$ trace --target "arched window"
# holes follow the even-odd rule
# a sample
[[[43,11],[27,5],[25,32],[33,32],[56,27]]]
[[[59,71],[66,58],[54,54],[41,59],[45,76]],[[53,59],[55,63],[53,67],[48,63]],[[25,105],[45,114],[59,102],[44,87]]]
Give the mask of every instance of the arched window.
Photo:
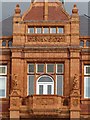
[[[2,46],[6,46],[6,41],[2,41]]]
[[[53,78],[47,75],[42,75],[44,76],[40,76],[37,81],[37,89],[36,93],[39,94],[47,94],[45,95],[50,94],[54,94],[54,80],[52,79]]]
[[[12,43],[11,39],[8,43],[9,48],[11,45],[12,47]]]
[[[86,47],[90,47],[90,41],[88,39],[86,42]]]
[[[84,41],[82,39],[80,42],[80,46],[83,47],[84,47]]]

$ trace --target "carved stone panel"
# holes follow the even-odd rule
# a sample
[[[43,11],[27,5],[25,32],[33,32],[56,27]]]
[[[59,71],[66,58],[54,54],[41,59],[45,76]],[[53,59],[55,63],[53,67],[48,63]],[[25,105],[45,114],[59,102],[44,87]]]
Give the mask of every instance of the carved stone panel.
[[[27,42],[65,42],[65,37],[63,36],[27,36]]]

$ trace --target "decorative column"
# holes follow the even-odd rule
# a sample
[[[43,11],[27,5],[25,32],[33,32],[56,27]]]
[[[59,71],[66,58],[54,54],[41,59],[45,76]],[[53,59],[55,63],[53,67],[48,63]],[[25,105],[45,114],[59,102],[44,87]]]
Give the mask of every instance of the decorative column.
[[[12,76],[14,77],[12,85],[12,89],[13,87],[10,97],[10,119],[11,119],[14,118],[12,119],[16,118],[18,120],[20,117],[19,111],[20,107],[20,92],[18,88],[18,86],[17,75]]]
[[[70,101],[70,120],[76,119],[74,120],[80,120],[80,95],[79,82],[79,76],[76,74],[75,74],[73,79],[72,92],[71,90]]]

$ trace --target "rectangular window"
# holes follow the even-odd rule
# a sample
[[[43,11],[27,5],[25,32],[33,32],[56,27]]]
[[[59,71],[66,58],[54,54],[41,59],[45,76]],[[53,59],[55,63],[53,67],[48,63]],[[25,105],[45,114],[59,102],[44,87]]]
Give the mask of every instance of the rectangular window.
[[[47,71],[45,72],[49,73],[53,73],[54,71],[54,64],[47,64],[46,69]]]
[[[64,70],[64,68],[63,64],[56,64],[56,73],[59,74],[63,74]]]
[[[84,75],[90,75],[90,65],[85,65],[84,68]]]
[[[34,75],[28,75],[28,95],[33,95],[34,93]]]
[[[62,27],[58,27],[58,29],[57,33],[64,33],[64,28]]]
[[[56,27],[51,27],[50,29],[50,33],[56,33]]]
[[[84,98],[90,98],[90,65],[84,65]]]
[[[6,77],[2,76],[2,78],[0,75],[0,98],[2,98],[6,97]]]
[[[84,98],[90,98],[90,77],[84,77]]]
[[[5,98],[6,96],[6,87],[7,73],[7,66],[5,65],[0,65],[0,98]]]
[[[44,64],[37,64],[36,68],[36,72],[39,73],[43,73],[44,71]]]
[[[34,33],[34,27],[30,27],[29,29],[28,27],[28,33],[32,33],[30,34]]]
[[[36,33],[42,33],[42,28],[38,27],[37,29],[36,27]]]
[[[32,64],[28,64],[28,73],[34,73],[34,64],[30,63]]]
[[[56,78],[57,82],[56,80],[57,84],[56,83],[57,87],[56,85],[57,90],[57,95],[61,95],[62,97],[63,93],[63,75],[57,75]]]
[[[49,33],[49,29],[50,28],[46,27],[44,28],[43,29],[43,33],[48,34]]]
[[[7,75],[7,66],[5,65],[0,65],[0,75]]]

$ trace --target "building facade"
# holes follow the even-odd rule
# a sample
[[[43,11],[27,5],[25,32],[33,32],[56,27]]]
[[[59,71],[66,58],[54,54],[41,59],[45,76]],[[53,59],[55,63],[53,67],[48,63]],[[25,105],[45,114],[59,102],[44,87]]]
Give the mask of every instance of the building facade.
[[[78,9],[76,5],[73,6],[72,12],[71,16],[67,13],[62,2],[56,0],[52,2],[47,1],[43,2],[37,0],[32,2],[28,10],[21,16],[21,10],[18,4],[16,5],[15,12],[13,18],[13,32],[12,36],[2,36],[0,42],[1,53],[0,56],[0,118],[15,118],[21,119],[25,118],[34,119],[56,119],[89,119],[90,117],[90,63],[89,59],[90,55],[90,36],[80,36],[80,18],[78,13]]]

